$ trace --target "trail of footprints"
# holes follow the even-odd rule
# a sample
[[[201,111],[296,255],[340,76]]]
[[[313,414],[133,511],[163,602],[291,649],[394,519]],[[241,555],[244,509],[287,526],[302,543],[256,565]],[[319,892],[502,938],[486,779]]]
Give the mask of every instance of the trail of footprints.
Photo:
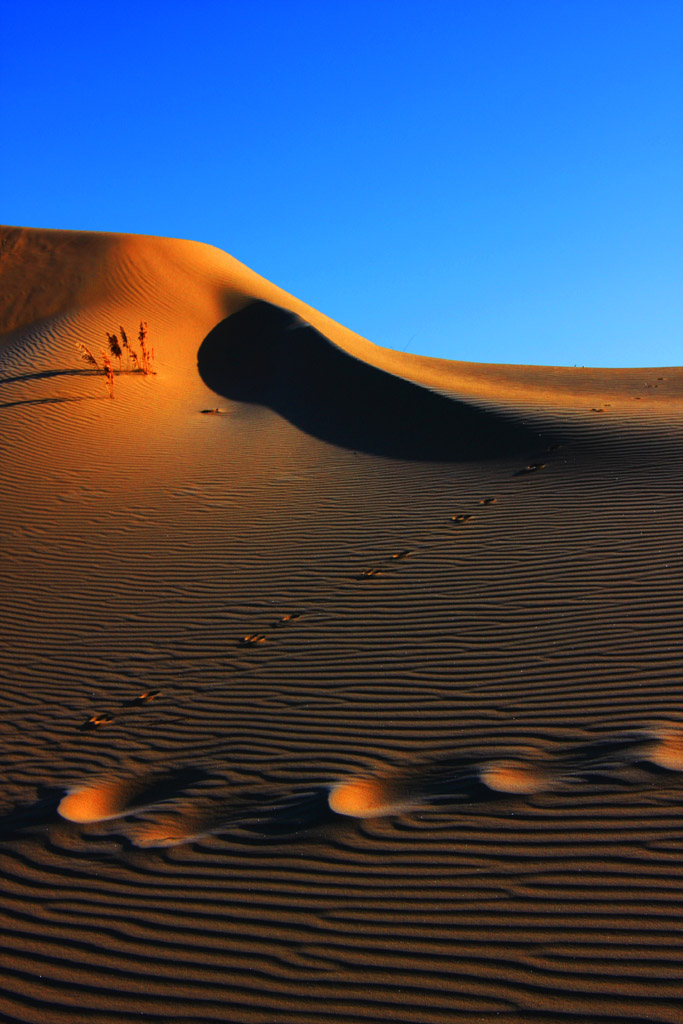
[[[545,792],[569,791],[584,779],[616,784],[619,770],[633,765],[664,773],[683,772],[683,723],[654,726],[626,736],[618,736],[559,750],[555,755],[512,756],[468,762],[454,758],[436,759],[429,763],[382,769],[330,782],[318,790],[287,796],[257,792],[240,792],[233,803],[225,799],[225,779],[213,788],[208,773],[179,768],[169,772],[134,771],[111,778],[93,778],[70,788],[62,797],[57,808],[60,817],[80,825],[129,818],[125,832],[137,846],[164,846],[190,842],[199,838],[229,830],[234,823],[256,822],[262,832],[266,821],[277,831],[296,831],[335,817],[369,818],[409,811],[425,804],[445,803],[473,805],[489,799],[522,798]],[[345,585],[381,576],[416,553],[411,547],[388,555],[383,563],[352,574]],[[255,632],[237,638],[236,647],[254,651],[271,640],[270,634]],[[123,703],[122,708],[142,707],[163,696],[158,690],[149,690]],[[115,716],[100,712],[79,726],[85,733],[113,723]],[[303,617],[307,612],[286,612],[268,627],[273,633]],[[546,469],[546,462],[534,461],[514,472],[516,478]],[[473,512],[451,515],[451,521],[459,526],[475,521]],[[478,500],[482,508],[494,505],[500,500],[492,494]],[[196,795],[183,800],[186,790],[199,782],[204,784]],[[560,445],[551,445],[542,455],[549,456]],[[425,544],[415,541],[415,548],[424,549]]]
[[[394,815],[441,804],[471,812],[491,800],[520,800],[544,793],[581,794],[581,782],[600,783],[610,791],[623,782],[623,769],[641,768],[640,785],[650,787],[654,775],[683,773],[683,723],[670,723],[627,734],[599,737],[593,742],[560,747],[555,750],[476,760],[453,757],[436,758],[429,762],[381,768],[324,784],[317,788],[283,795],[257,786],[226,793],[226,780],[197,769],[182,768],[163,772],[149,770],[93,779],[70,788],[57,805],[59,816],[75,824],[88,825],[126,819],[120,831],[136,846],[149,847],[176,845],[235,830],[262,835],[292,834],[344,817],[360,819]]]

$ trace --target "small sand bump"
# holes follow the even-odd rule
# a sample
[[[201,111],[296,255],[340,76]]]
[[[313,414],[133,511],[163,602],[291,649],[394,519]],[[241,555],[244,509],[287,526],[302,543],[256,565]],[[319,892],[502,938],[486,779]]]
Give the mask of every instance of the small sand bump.
[[[506,761],[490,763],[482,769],[480,775],[481,781],[490,789],[497,792],[515,794],[531,794],[540,792],[549,788],[549,778],[545,773],[532,766]]]
[[[163,847],[187,844],[210,834],[211,824],[209,817],[197,807],[188,805],[173,812],[157,814],[142,822],[135,823],[129,833],[129,837],[134,844],[143,848]]]
[[[683,771],[683,731],[663,734],[648,748],[645,759],[657,766],[672,771]]]
[[[404,805],[399,800],[399,794],[396,787],[386,780],[377,778],[361,777],[338,783],[332,787],[329,796],[329,805],[332,811],[338,814],[361,818],[374,817],[394,813]]]
[[[74,787],[61,800],[57,809],[59,814],[67,820],[78,823],[88,823],[106,820],[120,816],[125,813],[131,799],[135,794],[135,789],[128,780],[115,780]]]

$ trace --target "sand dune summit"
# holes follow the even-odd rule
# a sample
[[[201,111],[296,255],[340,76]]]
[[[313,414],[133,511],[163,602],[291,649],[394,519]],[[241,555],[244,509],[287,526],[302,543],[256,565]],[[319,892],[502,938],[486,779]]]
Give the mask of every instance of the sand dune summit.
[[[6,228],[0,231],[0,398],[3,504],[2,789],[0,1016],[2,1020],[62,1024],[184,1020],[285,1024],[512,1022],[683,1021],[681,802],[683,792],[681,443],[683,439],[683,375],[678,367],[625,370],[489,365],[430,359],[381,348],[345,329],[211,246],[169,239]]]

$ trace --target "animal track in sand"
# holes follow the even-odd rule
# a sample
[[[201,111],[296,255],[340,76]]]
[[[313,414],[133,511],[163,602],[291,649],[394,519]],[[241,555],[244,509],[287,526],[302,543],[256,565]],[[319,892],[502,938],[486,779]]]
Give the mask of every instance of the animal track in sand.
[[[283,615],[278,619],[272,622],[270,627],[275,629],[280,628],[288,624],[304,617],[306,613],[304,612],[296,612],[292,613],[287,613]]]
[[[252,647],[266,642],[266,638],[264,634],[250,634],[240,638],[239,642],[240,646],[247,647]]]
[[[113,724],[114,718],[107,714],[96,714],[91,717],[79,727],[81,731],[91,731],[99,728],[104,725]]]
[[[123,703],[122,707],[134,707],[148,704],[158,699],[161,695],[161,691],[157,690],[150,690],[152,691],[147,691],[132,699]]]

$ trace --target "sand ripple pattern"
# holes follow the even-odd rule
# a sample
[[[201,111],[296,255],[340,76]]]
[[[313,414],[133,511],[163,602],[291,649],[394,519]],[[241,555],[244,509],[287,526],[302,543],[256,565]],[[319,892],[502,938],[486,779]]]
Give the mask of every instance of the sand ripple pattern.
[[[248,287],[237,266],[187,261],[143,240],[111,261],[107,287],[76,308],[56,302],[4,350],[0,387],[5,445],[2,587],[7,638],[1,649],[0,730],[7,769],[2,799],[0,1016],[3,1020],[51,1024],[205,1021],[330,1024],[357,1022],[681,1022],[683,997],[681,802],[683,795],[683,517],[680,451],[683,423],[674,370],[574,373],[561,402],[520,376],[518,400],[482,381],[477,413],[491,409],[485,452],[458,436],[457,458],[423,458],[335,444],[305,411],[212,393],[197,371],[197,351],[226,311],[222,289]],[[74,360],[75,342],[145,316],[157,348],[158,378],[122,381],[115,401]],[[511,422],[522,451],[501,436]],[[380,398],[366,374],[362,393]]]

